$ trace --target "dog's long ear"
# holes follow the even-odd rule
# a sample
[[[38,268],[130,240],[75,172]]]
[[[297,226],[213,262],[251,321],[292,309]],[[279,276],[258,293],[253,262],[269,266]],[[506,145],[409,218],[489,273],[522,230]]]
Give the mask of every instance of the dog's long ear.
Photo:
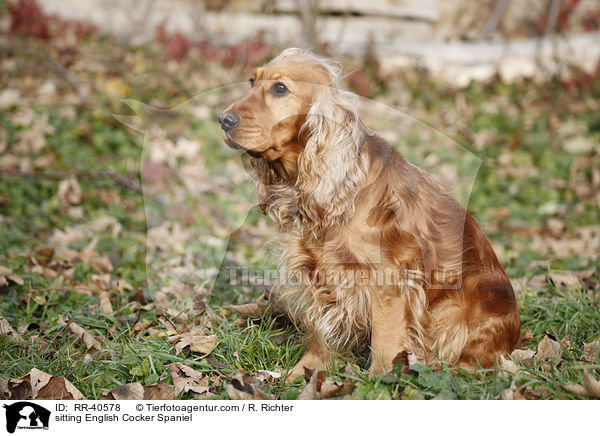
[[[355,195],[365,177],[365,170],[360,160],[360,149],[365,137],[356,108],[356,96],[352,93],[340,90],[335,84],[335,77],[332,77],[333,86],[314,86],[313,101],[300,135],[307,137],[305,147],[298,160],[298,176],[296,186],[299,197],[298,202],[299,211],[304,218],[325,227],[334,223],[340,223],[351,214]]]

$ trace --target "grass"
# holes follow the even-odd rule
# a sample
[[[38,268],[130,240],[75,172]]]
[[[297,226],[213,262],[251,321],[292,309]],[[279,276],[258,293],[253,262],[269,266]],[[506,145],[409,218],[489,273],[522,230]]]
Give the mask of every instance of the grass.
[[[261,293],[261,287],[230,286],[225,277],[218,276],[210,296],[211,268],[218,268],[224,251],[223,241],[229,242],[230,264],[259,268],[273,261],[274,247],[265,243],[274,233],[274,227],[252,207],[255,193],[236,153],[221,144],[216,115],[232,95],[224,90],[202,104],[207,115],[183,123],[158,121],[163,141],[189,137],[201,144],[194,161],[193,186],[206,186],[197,194],[179,190],[186,180],[166,179],[168,188],[155,197],[124,188],[108,176],[102,179],[77,178],[82,192],[81,203],[68,205],[57,198],[59,180],[0,174],[0,263],[25,280],[23,285],[12,283],[0,289],[0,314],[23,336],[24,342],[0,335],[0,380],[24,376],[32,367],[69,380],[88,398],[97,399],[104,390],[128,383],[173,383],[167,365],[178,361],[214,378],[210,398],[228,398],[224,387],[233,373],[284,372],[298,361],[304,349],[299,332],[272,319],[250,320],[240,326],[230,305],[253,302]],[[578,398],[562,387],[582,381],[583,369],[598,370],[598,363],[584,361],[584,344],[600,338],[599,256],[572,252],[566,255],[530,249],[535,237],[548,238],[550,219],[557,219],[565,224],[558,241],[576,238],[579,227],[599,224],[598,191],[590,197],[577,196],[571,170],[576,159],[583,158],[582,177],[594,190],[592,176],[599,149],[576,154],[561,145],[568,136],[560,127],[575,119],[580,136],[598,142],[600,135],[597,103],[600,79],[587,88],[494,83],[453,90],[432,82],[429,87],[407,85],[412,94],[407,103],[410,111],[474,151],[483,161],[468,207],[503,254],[501,258],[510,276],[529,278],[552,271],[593,271],[577,287],[565,288],[545,279],[542,285],[527,285],[517,292],[523,326],[533,333],[532,351],[546,334],[570,342],[557,362],[540,359],[516,373],[494,370],[454,371],[443,365],[439,371],[416,365],[408,372],[398,367],[390,374],[374,377],[368,373],[369,360],[364,356],[341,360],[330,376],[336,380],[351,380],[356,383],[350,399],[495,399],[508,389],[531,398]],[[0,79],[1,88],[19,88],[27,101],[9,106],[0,115],[5,134],[3,154],[17,157],[16,168],[31,166],[37,157],[52,157],[35,170],[82,174],[113,171],[130,178],[145,172],[142,145],[148,152],[156,138],[126,128],[112,114],[133,114],[119,99],[123,97],[166,107],[181,103],[194,92],[186,77],[194,70],[208,83],[219,82],[196,57],[165,68],[154,45],[122,49],[109,41],[92,39],[84,44],[86,53],[101,53],[106,63],[124,56],[124,64],[109,73],[77,72],[91,88],[92,105],[73,104],[66,96],[74,94],[67,83],[36,67],[27,80],[19,72],[33,67],[26,57],[14,54],[15,70]],[[209,357],[184,349],[178,352],[168,340],[174,326],[179,333],[200,326],[220,341]],[[163,221],[178,220],[189,234],[182,240],[183,252],[171,247],[175,233],[148,242],[161,245],[153,249],[146,246],[148,231]],[[39,250],[51,244],[55,230],[88,229],[66,245],[80,254],[68,261],[58,250],[50,259]],[[86,356],[86,347],[61,321],[68,317],[102,341],[102,351]],[[31,155],[20,146],[23,136],[46,116],[49,129],[42,135],[46,145]],[[288,383],[282,378],[264,381],[264,390],[281,399],[295,399],[305,382]],[[114,218],[121,228],[119,234],[90,230],[85,226],[105,215]],[[93,256],[107,258],[114,269],[106,274],[80,255],[96,239]],[[53,80],[59,89],[51,102],[43,102],[38,89],[45,80]],[[193,291],[174,295],[165,292],[166,300],[159,304],[156,293],[181,282]],[[407,132],[398,139],[398,146],[422,143],[419,133]],[[147,255],[164,268],[148,283]],[[112,312],[101,309],[100,297],[108,291]],[[31,110],[35,122],[19,124],[19,114]],[[177,157],[173,168],[182,169],[190,160],[184,155]],[[415,154],[415,159],[436,151],[424,144]],[[118,80],[129,91],[115,92],[111,80]],[[34,50],[44,46],[37,41],[20,41]],[[462,114],[454,103],[463,97],[467,110]],[[443,119],[452,110],[459,122]],[[174,265],[185,270],[177,277],[173,275]],[[137,332],[135,326],[145,321],[147,328]],[[194,398],[192,393],[180,393],[180,398]],[[475,146],[483,133],[489,139]],[[200,294],[208,309],[197,303]],[[229,231],[241,226],[228,241]],[[81,208],[81,215],[73,214],[72,208]],[[35,269],[36,263],[53,271]],[[146,180],[146,187],[159,182]]]

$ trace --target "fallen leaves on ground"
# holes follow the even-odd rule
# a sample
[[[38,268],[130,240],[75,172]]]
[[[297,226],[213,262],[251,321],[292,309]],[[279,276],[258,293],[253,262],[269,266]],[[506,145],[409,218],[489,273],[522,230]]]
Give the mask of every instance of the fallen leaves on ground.
[[[327,372],[323,370],[316,370],[310,369],[305,367],[305,379],[307,383],[305,387],[301,391],[298,396],[298,400],[315,400],[322,399],[321,387],[327,376]]]
[[[589,398],[596,399],[600,399],[600,381],[596,380],[596,378],[586,370],[584,370],[583,385],[579,384],[575,384],[565,385],[564,389],[571,393]]]
[[[22,338],[12,327],[4,317],[0,316],[0,336],[12,336],[13,339],[18,342],[23,342]]]
[[[562,355],[562,347],[560,343],[552,339],[547,335],[545,335],[538,345],[537,349],[536,356],[540,358],[551,359],[559,359]]]
[[[100,400],[144,400],[144,388],[141,383],[137,382],[119,386],[113,388],[105,391],[101,393]]]
[[[566,258],[574,254],[592,258],[596,256],[600,250],[600,226],[596,225],[577,227],[573,232],[569,232],[559,237],[549,236],[541,236],[535,233],[528,249],[546,256],[550,254],[557,258]]]
[[[203,393],[208,391],[208,386],[194,386],[195,383],[205,377],[200,373],[182,364],[172,364],[179,369],[175,370],[171,369],[172,376],[175,385],[171,385],[163,383],[157,383],[145,386],[138,382],[114,387],[101,393],[100,399],[105,400],[175,400],[181,391],[191,391],[197,393]],[[192,375],[192,377],[180,376],[181,371]],[[182,367],[186,369],[181,370]]]
[[[555,285],[559,286],[563,286],[567,288],[567,289],[571,289],[575,290],[584,288],[584,286],[580,279],[576,275],[565,272],[560,273],[554,272],[556,273],[549,273],[548,277]]]
[[[109,315],[113,314],[113,309],[112,304],[110,300],[110,294],[106,291],[100,291],[98,296],[100,304],[100,308],[102,312]]]
[[[144,387],[144,400],[176,400],[177,394],[174,386],[162,383],[158,383],[150,385]]]
[[[533,341],[534,337],[530,328],[526,327],[521,334],[520,341],[520,346],[523,347],[528,345]]]
[[[175,346],[177,353],[179,353],[188,346],[190,351],[207,355],[211,353],[217,345],[219,341],[216,335],[205,335],[203,329],[198,327],[186,333],[169,337],[169,342],[176,343]]]
[[[527,386],[522,392],[523,398],[530,400],[534,400],[548,398],[551,394],[550,390],[546,386],[541,386],[537,387]]]
[[[263,316],[267,309],[267,305],[259,305],[255,303],[248,303],[250,304],[237,305],[233,305],[229,307],[242,316],[243,319],[250,318],[259,318]]]
[[[507,371],[511,373],[516,373],[519,371],[519,367],[514,361],[506,359],[504,356],[500,356],[500,368],[505,371]]]
[[[80,186],[75,177],[70,177],[58,183],[58,197],[60,201],[64,206],[68,206],[77,204],[81,203],[82,199],[82,191]]]
[[[600,340],[597,340],[590,343],[585,343],[584,346],[584,358],[586,361],[593,362],[599,359]]]
[[[17,284],[18,285],[23,285],[24,283],[23,279],[18,276],[12,272],[12,270],[3,266],[0,266],[0,287],[8,286],[8,282],[9,280]]]
[[[5,383],[0,391],[0,399],[11,400],[35,399],[46,400],[81,400],[85,398],[81,392],[70,382],[64,376],[53,376],[37,369],[33,368],[30,372],[23,376],[18,378],[12,378]]]
[[[208,392],[210,387],[209,385],[210,381],[209,377],[202,373],[186,365],[179,362],[175,362],[166,366],[170,371],[173,382],[176,397],[182,392],[192,392],[198,394],[202,394]]]
[[[233,376],[230,384],[227,385],[227,392],[230,399],[237,400],[269,400],[274,398],[270,395],[262,390],[257,380],[250,375],[238,373]]]
[[[339,396],[346,395],[352,392],[354,388],[354,382],[350,380],[346,380],[342,382],[327,379],[327,371],[305,368],[305,379],[307,383],[305,387],[301,391],[298,396],[298,400],[313,400],[328,399],[337,395]]]
[[[89,333],[81,326],[70,319],[66,318],[58,321],[58,325],[63,325],[69,328],[86,346],[88,351],[95,352],[100,350],[102,346],[100,342],[93,336]]]
[[[529,349],[515,349],[510,355],[510,360],[503,356],[500,357],[500,369],[514,374],[520,371],[522,367],[529,367],[533,366],[536,358],[540,359],[544,361],[549,360],[557,360],[561,358],[564,345],[552,339],[547,335],[545,335],[539,343],[536,351]],[[564,339],[566,345],[568,341],[568,336],[562,339]]]
[[[536,353],[534,350],[524,349],[516,349],[511,354],[511,359],[521,366],[529,366],[533,365],[534,361],[534,357]]]
[[[260,381],[264,381],[268,379],[278,379],[281,377],[281,373],[273,371],[263,370],[258,370],[256,376],[254,377]]]
[[[353,391],[354,387],[354,382],[347,380],[343,382],[327,380],[321,384],[321,390],[322,398],[325,399],[331,398],[336,395],[340,396],[344,395],[349,394]]]
[[[540,290],[547,288],[549,283],[553,283],[556,287],[568,290],[573,290],[586,289],[586,284],[593,275],[594,271],[590,269],[586,270],[576,271],[569,271],[553,272],[523,277],[510,280],[516,292],[520,292],[528,288]]]

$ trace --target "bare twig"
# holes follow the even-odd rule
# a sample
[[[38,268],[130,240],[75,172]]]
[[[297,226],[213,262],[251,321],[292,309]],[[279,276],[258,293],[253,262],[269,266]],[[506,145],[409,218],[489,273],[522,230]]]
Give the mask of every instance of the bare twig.
[[[316,49],[318,45],[317,25],[317,21],[319,14],[319,0],[296,0],[296,4],[298,9],[303,30],[303,34],[305,41],[309,48]]]
[[[498,25],[502,19],[505,13],[510,2],[510,0],[497,0],[494,9],[491,14],[481,31],[477,39],[481,40],[486,38],[492,34],[496,29]]]
[[[79,171],[69,172],[45,171],[43,172],[27,171],[11,168],[0,168],[0,174],[4,174],[21,177],[32,177],[62,180],[71,177],[76,177],[82,179],[110,179],[130,190],[143,193],[141,184],[134,178],[129,178],[110,170],[106,172],[77,172]]]
[[[70,83],[76,91],[81,101],[86,104],[90,104],[90,101],[87,93],[81,82],[61,65],[50,57],[48,55],[45,60],[46,64],[60,77]]]
[[[545,31],[545,36],[549,36],[554,34],[559,14],[560,10],[560,7],[562,0],[551,0]]]

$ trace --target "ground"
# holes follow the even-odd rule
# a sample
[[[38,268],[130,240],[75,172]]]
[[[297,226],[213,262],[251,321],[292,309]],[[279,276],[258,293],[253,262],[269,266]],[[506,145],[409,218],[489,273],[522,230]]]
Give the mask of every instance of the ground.
[[[410,399],[581,398],[598,396],[598,356],[600,288],[600,78],[576,72],[569,78],[544,83],[491,81],[457,89],[437,83],[418,70],[381,78],[375,67],[344,59],[345,71],[368,71],[346,83],[372,99],[399,110],[402,125],[365,115],[365,122],[397,146],[411,160],[456,187],[490,239],[516,288],[523,327],[522,350],[492,370],[459,371],[399,363],[392,374],[370,376],[366,356],[343,359],[330,375],[314,374],[307,388],[304,380],[288,383],[284,373],[298,361],[303,351],[302,335],[292,326],[263,313],[262,287],[246,283],[238,286],[217,273],[228,243],[227,265],[261,269],[274,263],[276,249],[268,243],[277,228],[256,210],[253,184],[238,153],[223,146],[216,117],[240,88],[222,86],[246,81],[250,67],[271,57],[276,49],[254,42],[241,44],[233,51],[204,44],[182,47],[164,35],[156,43],[135,47],[66,25],[59,36],[10,34],[1,36],[0,115],[0,382],[0,397],[173,398],[324,398],[335,396],[357,399],[397,398]],[[42,379],[42,389],[21,389]]]

